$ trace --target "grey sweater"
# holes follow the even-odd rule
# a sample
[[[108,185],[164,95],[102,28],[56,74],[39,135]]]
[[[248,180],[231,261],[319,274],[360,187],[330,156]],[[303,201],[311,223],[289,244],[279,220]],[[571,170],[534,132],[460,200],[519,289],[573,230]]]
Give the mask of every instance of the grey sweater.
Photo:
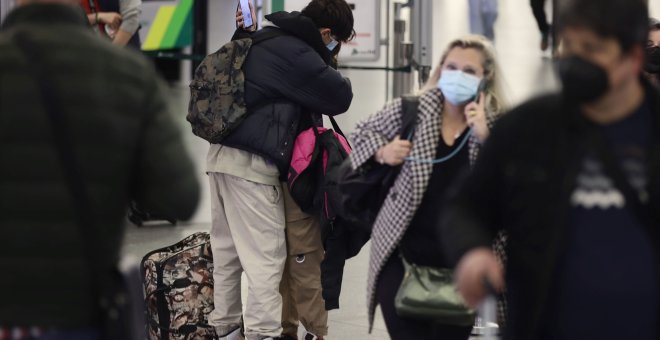
[[[141,6],[142,2],[141,0],[120,0],[119,3],[120,9],[120,13],[119,13],[122,17],[122,23],[119,30],[134,34],[138,29],[140,25]]]

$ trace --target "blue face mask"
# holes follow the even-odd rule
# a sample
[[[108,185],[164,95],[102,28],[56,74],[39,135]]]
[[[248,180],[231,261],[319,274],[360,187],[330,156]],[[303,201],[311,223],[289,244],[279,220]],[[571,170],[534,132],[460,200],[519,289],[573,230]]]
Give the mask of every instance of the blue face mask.
[[[329,49],[327,50],[333,51],[339,43],[334,39],[333,39],[325,46]]]
[[[447,101],[454,105],[463,105],[475,99],[477,95],[481,79],[477,77],[458,70],[443,70],[440,80],[438,82],[438,87],[442,92]]]

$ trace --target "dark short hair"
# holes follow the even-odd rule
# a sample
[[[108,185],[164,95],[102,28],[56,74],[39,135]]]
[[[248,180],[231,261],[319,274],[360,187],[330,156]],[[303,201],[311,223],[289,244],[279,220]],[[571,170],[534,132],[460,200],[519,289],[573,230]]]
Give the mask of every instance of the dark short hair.
[[[649,26],[650,30],[654,31],[656,30],[660,30],[660,21],[654,18],[650,18],[649,21]]]
[[[352,40],[355,35],[354,26],[354,19],[352,9],[345,0],[313,0],[302,10],[301,14],[309,18],[320,28],[329,28],[334,36],[340,41],[344,42]]]
[[[628,52],[635,46],[644,47],[648,39],[649,25],[648,5],[646,0],[565,0],[559,11],[559,29],[563,30],[569,27],[587,29],[602,37],[613,38],[617,40],[624,52]]]

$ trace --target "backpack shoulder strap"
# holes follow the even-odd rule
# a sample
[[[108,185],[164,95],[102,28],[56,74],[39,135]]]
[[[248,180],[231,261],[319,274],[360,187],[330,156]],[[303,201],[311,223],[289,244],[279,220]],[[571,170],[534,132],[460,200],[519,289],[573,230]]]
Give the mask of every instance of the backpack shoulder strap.
[[[400,133],[400,138],[405,139],[412,139],[413,134],[417,124],[419,101],[419,96],[413,95],[402,96],[402,123]]]

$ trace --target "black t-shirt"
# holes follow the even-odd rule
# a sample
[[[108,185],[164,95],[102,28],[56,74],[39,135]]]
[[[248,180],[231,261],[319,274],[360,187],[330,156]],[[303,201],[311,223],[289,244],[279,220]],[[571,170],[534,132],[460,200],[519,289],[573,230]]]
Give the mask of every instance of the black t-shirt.
[[[605,171],[602,162],[592,154],[585,154],[571,198],[571,209],[565,246],[557,267],[546,312],[547,313],[545,339],[655,339],[658,301],[658,286],[654,253],[652,242],[644,226],[626,201],[625,197]],[[646,192],[648,182],[646,151],[651,142],[653,119],[649,106],[645,103],[634,114],[619,122],[602,127],[631,185],[641,197],[648,196]]]
[[[469,171],[469,149],[466,143],[462,149],[452,158],[442,163],[434,164],[432,174],[420,206],[405,234],[401,244],[400,249],[406,259],[411,262],[422,266],[447,267],[440,245],[440,240],[437,231],[446,192],[461,171]],[[447,146],[441,137],[436,152],[436,158],[442,158],[455,151],[466,137],[469,130],[467,128],[456,140],[453,146]]]

